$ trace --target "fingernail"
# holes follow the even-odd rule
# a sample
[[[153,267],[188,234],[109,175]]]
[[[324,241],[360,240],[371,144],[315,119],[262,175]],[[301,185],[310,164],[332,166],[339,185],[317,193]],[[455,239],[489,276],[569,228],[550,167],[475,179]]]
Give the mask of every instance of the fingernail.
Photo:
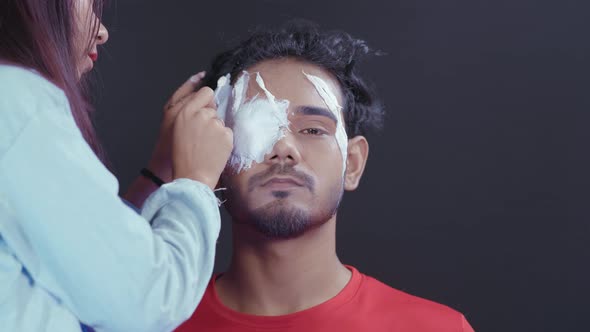
[[[206,73],[205,71],[202,71],[196,74],[191,77],[191,81],[196,83],[197,82],[201,80],[205,77]]]

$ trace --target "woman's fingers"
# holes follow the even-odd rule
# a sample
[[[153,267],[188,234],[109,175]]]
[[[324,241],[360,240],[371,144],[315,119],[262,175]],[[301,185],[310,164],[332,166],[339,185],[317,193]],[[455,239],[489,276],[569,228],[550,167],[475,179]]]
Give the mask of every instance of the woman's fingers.
[[[214,96],[214,92],[211,88],[207,87],[203,87],[196,92],[186,97],[182,102],[182,108],[189,112],[193,111],[197,111],[202,109],[207,108],[215,110]]]
[[[194,94],[188,97],[178,116],[175,120],[172,152],[174,178],[190,178],[206,184],[214,189],[225,166],[233,148],[233,133],[217,116],[216,109],[210,106],[215,94],[210,88],[204,87]]]
[[[192,76],[176,90],[166,105],[165,110],[170,109],[174,107],[180,102],[195,91],[201,84],[202,80],[205,76],[205,72],[203,71],[197,74]]]
[[[160,134],[148,165],[152,171],[167,182],[172,180],[172,157],[171,153],[172,145],[172,134],[174,123],[180,112],[188,106],[192,109],[198,109],[205,106],[210,107],[215,104],[214,99],[214,94],[212,90],[208,88],[203,88],[196,92],[193,91],[194,87],[193,83],[185,83],[182,87],[178,89],[171,101],[175,100],[175,103],[165,107],[162,123],[160,129]]]

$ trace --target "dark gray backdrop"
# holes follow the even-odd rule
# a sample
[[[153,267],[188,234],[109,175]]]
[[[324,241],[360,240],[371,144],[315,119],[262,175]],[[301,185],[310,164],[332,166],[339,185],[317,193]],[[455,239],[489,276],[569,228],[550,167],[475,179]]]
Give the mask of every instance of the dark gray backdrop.
[[[312,19],[327,28],[344,29],[389,55],[366,60],[360,68],[375,85],[387,108],[386,129],[380,134],[370,136],[371,151],[368,167],[359,190],[346,196],[338,218],[338,252],[343,261],[399,289],[450,305],[464,313],[477,331],[589,331],[590,259],[589,195],[589,107],[590,5],[585,1],[463,0],[429,1],[417,0],[365,1],[275,0],[241,1],[115,1],[104,13],[112,37],[98,64],[97,122],[100,135],[124,189],[147,161],[158,131],[161,107],[173,90],[192,74],[206,68],[212,55],[248,35],[247,30],[258,25],[275,25],[292,17]],[[228,264],[230,228],[226,217],[219,242],[217,272]]]

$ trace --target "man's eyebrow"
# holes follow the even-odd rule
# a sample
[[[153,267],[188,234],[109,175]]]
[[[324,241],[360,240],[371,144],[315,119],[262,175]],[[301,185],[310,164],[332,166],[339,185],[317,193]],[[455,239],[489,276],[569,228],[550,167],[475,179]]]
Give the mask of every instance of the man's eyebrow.
[[[338,121],[335,115],[329,110],[325,108],[312,106],[300,106],[296,108],[296,113],[298,113],[304,115],[315,115],[322,116],[326,117],[330,119],[335,123],[338,124]]]

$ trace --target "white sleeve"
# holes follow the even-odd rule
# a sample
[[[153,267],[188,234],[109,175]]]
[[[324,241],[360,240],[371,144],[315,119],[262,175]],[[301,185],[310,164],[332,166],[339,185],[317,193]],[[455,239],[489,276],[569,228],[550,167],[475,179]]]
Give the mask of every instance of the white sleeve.
[[[187,179],[177,180],[160,188],[145,203],[142,217],[126,206],[118,197],[118,184],[113,175],[108,172],[83,139],[71,116],[62,109],[51,109],[52,103],[37,100],[36,104],[44,109],[33,114],[13,138],[0,137],[0,234],[17,259],[21,262],[34,282],[31,287],[40,287],[54,297],[84,323],[100,331],[167,331],[173,329],[192,314],[203,294],[213,269],[215,246],[220,226],[220,217],[215,196],[206,185]]]
[[[81,327],[78,319],[64,306],[59,303],[57,299],[50,294],[45,289],[36,286],[24,271],[21,262],[17,260],[1,238],[0,239],[0,325],[2,331],[37,332],[80,332]]]

